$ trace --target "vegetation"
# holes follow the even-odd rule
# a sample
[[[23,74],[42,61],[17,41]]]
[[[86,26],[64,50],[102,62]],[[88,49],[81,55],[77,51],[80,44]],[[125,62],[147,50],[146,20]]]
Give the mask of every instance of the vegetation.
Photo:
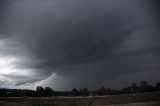
[[[146,81],[143,81],[138,84],[134,83],[131,86],[123,88],[124,89],[118,90],[111,89],[104,86],[103,86],[95,90],[88,90],[87,88],[79,89],[74,88],[70,91],[55,91],[52,89],[48,87],[37,86],[36,90],[30,90],[12,89],[0,89],[0,106],[87,106],[102,105],[121,104],[140,102],[150,102],[156,104],[153,106],[159,106],[160,102],[152,102],[155,101],[160,101],[160,82],[159,82],[154,86],[149,85]]]
[[[159,91],[160,89],[160,82],[159,82],[154,86],[149,85],[146,81],[143,81],[138,85],[135,83],[128,87],[126,87],[120,90],[116,90],[108,88],[107,88],[104,86],[101,87],[95,90],[88,90],[87,88],[79,89],[74,88],[70,91],[54,91],[52,88],[48,87],[43,88],[42,86],[37,86],[36,91],[32,90],[13,89],[0,89],[0,97],[45,97],[62,96],[99,96],[110,95],[127,94],[133,94],[137,93],[146,92]]]
[[[7,98],[1,97],[0,100],[0,106],[93,106],[117,104],[124,104],[131,103],[146,102],[148,105],[148,102],[159,101],[160,101],[160,92],[156,92],[158,91],[154,92],[140,93],[138,93],[135,95],[126,94],[120,95],[101,96],[97,96],[85,97],[86,96],[80,97],[45,97],[26,97],[28,98],[20,97],[13,97]],[[159,104],[154,105],[150,105],[153,106],[160,106],[160,102],[157,103]],[[138,106],[140,106],[139,104]],[[145,106],[144,104],[143,106]]]

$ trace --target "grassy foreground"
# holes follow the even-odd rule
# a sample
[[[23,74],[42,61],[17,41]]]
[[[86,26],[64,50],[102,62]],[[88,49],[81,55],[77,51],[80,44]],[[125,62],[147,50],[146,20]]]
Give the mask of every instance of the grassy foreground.
[[[145,93],[133,94],[115,95],[96,97],[54,97],[46,98],[48,97],[43,98],[37,97],[39,98],[30,98],[32,97],[26,98],[22,97],[18,98],[12,97],[14,98],[0,98],[0,106],[86,106],[103,105],[120,104],[134,103],[141,102],[159,101],[160,101],[160,92],[154,92],[150,93]]]

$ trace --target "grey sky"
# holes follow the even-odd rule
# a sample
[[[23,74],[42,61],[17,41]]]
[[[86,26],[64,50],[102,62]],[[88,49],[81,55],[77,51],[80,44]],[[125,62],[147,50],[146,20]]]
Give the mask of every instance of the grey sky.
[[[160,61],[159,24],[158,3],[147,0],[100,0],[44,0],[1,0],[0,3],[0,68],[0,87],[19,88],[26,88],[33,89],[38,85],[49,86],[55,89],[63,90],[67,89],[83,87],[94,88],[104,85],[108,87],[114,87],[118,88],[129,84],[143,80],[146,80],[153,84],[160,80],[158,73],[160,76]]]

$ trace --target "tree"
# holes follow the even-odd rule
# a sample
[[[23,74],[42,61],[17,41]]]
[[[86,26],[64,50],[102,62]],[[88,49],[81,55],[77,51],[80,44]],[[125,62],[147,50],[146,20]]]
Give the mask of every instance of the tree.
[[[140,84],[140,91],[142,92],[146,92],[147,91],[149,86],[147,82],[148,81],[141,81]]]
[[[159,81],[156,85],[156,89],[159,90],[160,90],[160,83]]]
[[[132,88],[136,88],[137,86],[137,84],[136,83],[132,83]]]
[[[78,90],[75,88],[73,88],[71,92],[72,95],[74,96],[78,96],[79,94]]]
[[[45,87],[45,96],[53,96],[54,94],[54,90],[53,89],[49,87]]]
[[[111,95],[111,89],[109,88],[106,89],[106,94],[109,95]]]
[[[100,95],[106,95],[106,91],[107,91],[105,87],[106,86],[103,86],[97,90],[97,94]]]
[[[138,91],[138,87],[136,83],[132,83],[131,89],[131,93],[136,93]]]
[[[41,86],[37,86],[36,90],[39,97],[40,96],[44,96],[45,92],[44,88]]]
[[[89,96],[89,90],[86,88],[81,89],[79,90],[79,94],[82,96]]]
[[[140,84],[141,87],[147,87],[148,85],[147,81],[141,81]]]

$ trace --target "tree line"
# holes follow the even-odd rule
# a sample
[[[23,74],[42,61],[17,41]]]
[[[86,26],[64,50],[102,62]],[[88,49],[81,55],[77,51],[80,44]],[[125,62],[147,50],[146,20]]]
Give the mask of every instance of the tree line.
[[[141,81],[139,84],[133,83],[131,86],[123,88],[119,90],[118,90],[107,88],[104,86],[101,87],[97,89],[93,90],[89,90],[88,88],[79,89],[74,88],[70,91],[54,91],[52,88],[48,87],[37,86],[36,90],[18,89],[10,89],[0,88],[0,97],[44,97],[61,96],[97,96],[110,95],[127,94],[133,94],[138,93],[145,92],[160,91],[160,82],[159,82],[154,86],[150,85],[145,81]]]

